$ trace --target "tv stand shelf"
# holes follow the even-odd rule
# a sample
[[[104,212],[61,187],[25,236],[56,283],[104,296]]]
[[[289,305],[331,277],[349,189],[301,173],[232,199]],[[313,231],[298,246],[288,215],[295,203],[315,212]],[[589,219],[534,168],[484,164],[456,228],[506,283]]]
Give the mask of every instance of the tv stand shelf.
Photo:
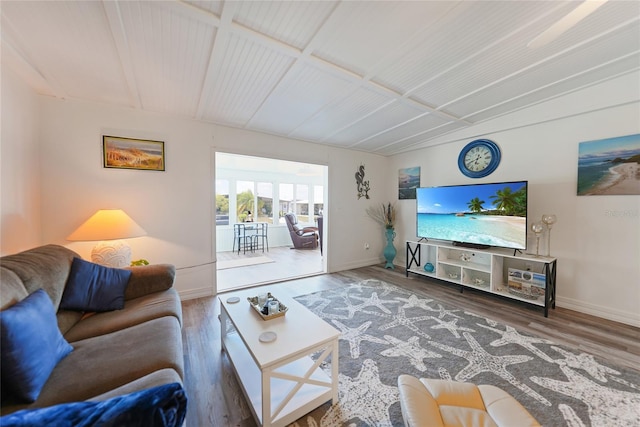
[[[444,242],[420,241],[406,241],[406,276],[409,277],[409,273],[441,280],[459,285],[461,293],[466,287],[539,306],[544,309],[544,316],[548,317],[549,308],[555,308],[556,297],[556,272],[557,262],[556,258],[525,254],[517,255],[511,250],[495,248],[487,249],[477,249],[463,247]],[[433,266],[432,272],[424,270],[426,264]]]

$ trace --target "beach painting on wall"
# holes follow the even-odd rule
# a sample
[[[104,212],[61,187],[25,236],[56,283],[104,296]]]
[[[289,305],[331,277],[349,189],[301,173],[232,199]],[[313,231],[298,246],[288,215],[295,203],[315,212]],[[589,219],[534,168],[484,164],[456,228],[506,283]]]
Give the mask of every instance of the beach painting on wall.
[[[640,195],[640,134],[630,135],[598,140],[582,142],[579,145],[577,195]]]
[[[133,169],[142,170],[165,171],[165,165],[164,142],[160,141],[136,139],[103,135],[103,167],[108,168]]]
[[[420,167],[411,167],[407,168],[399,169],[399,192],[398,199],[416,199],[416,190],[420,185]]]

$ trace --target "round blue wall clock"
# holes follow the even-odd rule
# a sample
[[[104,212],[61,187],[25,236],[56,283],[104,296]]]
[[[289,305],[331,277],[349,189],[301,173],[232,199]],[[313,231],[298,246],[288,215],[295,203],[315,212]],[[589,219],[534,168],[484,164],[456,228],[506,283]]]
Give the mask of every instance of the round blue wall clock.
[[[496,143],[487,139],[477,139],[466,145],[461,151],[458,158],[458,167],[463,174],[471,178],[479,178],[487,176],[497,169],[501,159],[501,154],[500,149]]]

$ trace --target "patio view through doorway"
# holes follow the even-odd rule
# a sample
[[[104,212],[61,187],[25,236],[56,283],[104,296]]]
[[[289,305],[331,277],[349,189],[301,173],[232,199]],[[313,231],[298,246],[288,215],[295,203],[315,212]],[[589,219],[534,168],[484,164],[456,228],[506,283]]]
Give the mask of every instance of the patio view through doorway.
[[[326,245],[312,249],[295,249],[284,216],[289,213],[295,214],[301,227],[318,228],[318,220],[323,221],[324,207],[327,196],[327,166],[218,152],[215,156],[215,190],[217,291],[221,292],[282,281],[326,272]],[[318,245],[322,241],[318,231]]]

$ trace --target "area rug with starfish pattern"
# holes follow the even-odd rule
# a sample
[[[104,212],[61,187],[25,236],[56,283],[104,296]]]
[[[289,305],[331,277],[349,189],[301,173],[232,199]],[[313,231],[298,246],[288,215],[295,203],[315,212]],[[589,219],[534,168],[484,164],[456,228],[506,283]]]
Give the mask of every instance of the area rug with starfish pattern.
[[[618,367],[587,354],[542,338],[522,333],[512,327],[442,303],[417,290],[409,290],[378,280],[370,279],[341,288],[300,296],[296,300],[341,331],[339,347],[339,404],[327,403],[294,423],[293,427],[366,426],[403,426],[396,379],[400,374],[494,385],[511,394],[544,426],[588,427],[640,426],[640,372]]]

